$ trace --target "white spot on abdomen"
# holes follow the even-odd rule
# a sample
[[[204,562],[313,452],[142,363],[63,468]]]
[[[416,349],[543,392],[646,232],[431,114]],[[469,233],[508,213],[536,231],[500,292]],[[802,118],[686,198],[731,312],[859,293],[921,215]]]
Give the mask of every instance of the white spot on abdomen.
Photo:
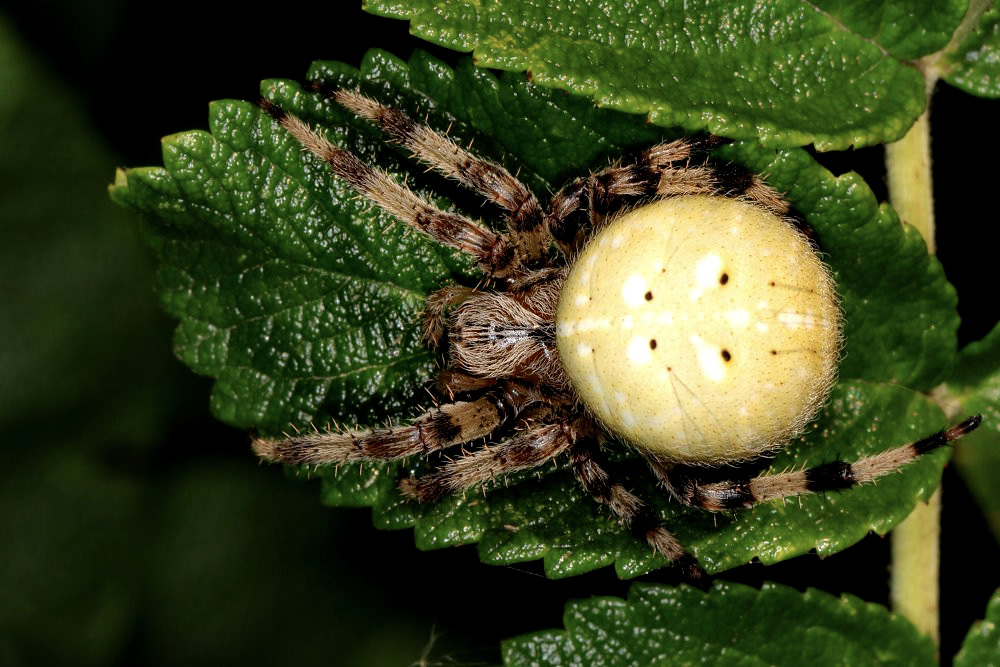
[[[639,336],[634,336],[629,339],[627,346],[627,357],[630,362],[634,364],[648,364],[652,357],[652,352],[647,338]]]
[[[647,290],[646,285],[646,280],[640,275],[636,274],[632,274],[627,277],[622,286],[622,297],[626,305],[633,307],[639,306],[643,303],[645,294]]]
[[[706,290],[714,288],[718,286],[719,277],[723,263],[722,258],[718,255],[714,253],[708,253],[699,259],[695,265],[694,270],[694,285],[689,294],[689,301],[694,302],[701,298],[701,297]]]
[[[783,311],[778,314],[778,321],[790,327],[814,328],[816,324],[815,317],[810,313],[803,313]]]
[[[714,382],[719,382],[725,378],[725,366],[718,346],[709,344],[696,334],[689,335],[689,341],[694,349],[697,357],[700,368],[705,377]]]
[[[738,309],[734,310],[730,310],[725,313],[725,320],[731,325],[735,327],[746,327],[750,320],[750,313],[744,309]]]

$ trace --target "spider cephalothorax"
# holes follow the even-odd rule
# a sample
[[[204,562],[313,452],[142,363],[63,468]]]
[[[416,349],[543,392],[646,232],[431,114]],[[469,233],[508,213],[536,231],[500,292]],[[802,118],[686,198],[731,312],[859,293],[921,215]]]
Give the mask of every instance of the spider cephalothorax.
[[[691,506],[715,510],[744,508],[765,500],[848,487],[875,479],[977,427],[978,416],[922,440],[852,463],[834,462],[799,471],[710,483],[699,480],[689,465],[742,461],[783,446],[815,416],[833,385],[841,341],[841,316],[832,278],[811,244],[787,217],[789,205],[759,177],[734,166],[709,164],[706,153],[722,141],[712,136],[655,145],[637,157],[572,182],[555,195],[547,212],[525,186],[502,167],[477,157],[409,116],[351,91],[333,93],[336,102],[379,125],[386,134],[435,169],[473,189],[506,211],[505,232],[498,232],[459,214],[442,211],[347,151],[336,148],[302,121],[265,102],[265,107],[299,142],[366,198],[433,239],[472,256],[486,279],[476,288],[451,284],[428,297],[423,334],[433,347],[446,344],[449,362],[434,385],[441,404],[403,427],[307,433],[281,440],[256,439],[253,450],[266,460],[315,465],[392,460],[480,442],[424,476],[400,480],[402,493],[425,501],[468,489],[511,472],[532,468],[565,453],[582,488],[655,549],[697,577],[700,569],[645,502],[610,478],[600,460],[602,448],[613,440],[626,441],[645,457],[653,473],[674,498]]]

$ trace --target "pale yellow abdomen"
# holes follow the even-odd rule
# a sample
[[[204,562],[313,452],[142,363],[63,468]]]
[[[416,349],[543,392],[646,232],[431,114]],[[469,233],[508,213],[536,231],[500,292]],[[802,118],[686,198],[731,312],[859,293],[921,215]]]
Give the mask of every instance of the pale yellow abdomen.
[[[575,262],[562,289],[556,320],[557,345],[565,371],[585,404],[607,427],[640,447],[677,461],[708,463],[747,458],[782,445],[814,417],[834,382],[841,341],[841,316],[831,275],[805,238],[781,218],[747,202],[716,196],[682,196],[658,201],[623,214],[592,239]]]

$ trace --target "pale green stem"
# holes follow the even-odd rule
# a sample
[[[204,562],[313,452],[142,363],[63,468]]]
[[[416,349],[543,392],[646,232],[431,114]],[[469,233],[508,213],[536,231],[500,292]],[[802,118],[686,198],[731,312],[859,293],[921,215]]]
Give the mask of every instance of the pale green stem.
[[[886,146],[885,157],[890,202],[896,210],[902,222],[916,228],[925,239],[930,253],[935,253],[934,234],[933,186],[931,171],[929,110],[923,113],[902,139]]]
[[[971,0],[966,15],[945,48],[924,58],[918,63],[924,74],[928,108],[900,141],[886,146],[886,164],[890,200],[904,224],[909,224],[921,232],[931,254],[935,252],[933,193],[933,184],[931,172],[929,110],[930,96],[947,62],[947,54],[955,52],[978,25],[982,14],[992,5],[994,0]],[[940,487],[926,503],[918,503],[912,514],[892,531],[891,599],[894,610],[911,620],[920,631],[932,637],[935,643],[939,644],[939,576],[941,492]]]
[[[886,146],[886,164],[890,200],[903,222],[916,228],[924,238],[930,253],[935,253],[933,186],[931,171],[929,105],[931,94],[945,66],[947,55],[954,52],[978,25],[982,15],[995,0],[971,0],[965,17],[944,49],[923,59],[918,63],[924,74],[929,107],[901,140]],[[919,502],[910,516],[892,531],[891,599],[894,610],[911,620],[920,631],[932,637],[935,643],[939,644],[939,573],[941,492],[940,487],[926,503]]]
[[[891,599],[894,610],[911,620],[918,630],[932,637],[936,645],[939,640],[939,545],[941,494],[939,488],[927,503],[919,502],[912,513],[892,531]],[[902,140],[886,146],[887,177],[890,200],[903,222],[916,228],[926,241],[930,253],[934,252],[934,220],[930,150],[929,110],[924,112]]]
[[[948,66],[948,59],[978,26],[983,13],[993,5],[994,0],[971,0],[966,15],[945,48],[922,59],[917,63],[924,75],[928,108],[900,141],[886,146],[886,161],[890,200],[903,222],[916,228],[924,238],[930,253],[935,253],[933,194],[931,169],[929,108],[931,95],[938,79]],[[917,628],[939,644],[939,576],[941,492],[940,487],[926,503],[918,502],[913,512],[892,531],[891,599],[894,610],[912,621]]]
[[[940,486],[926,503],[918,502],[912,513],[891,532],[892,559],[890,585],[892,607],[894,611],[909,619],[919,631],[930,636],[935,644],[939,645],[939,551],[941,492]]]

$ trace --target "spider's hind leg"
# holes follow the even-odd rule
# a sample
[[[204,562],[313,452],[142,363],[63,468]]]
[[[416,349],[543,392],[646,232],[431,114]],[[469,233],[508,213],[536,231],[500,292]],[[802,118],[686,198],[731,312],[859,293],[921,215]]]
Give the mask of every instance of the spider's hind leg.
[[[608,507],[635,536],[646,541],[654,551],[669,559],[690,582],[705,577],[705,573],[695,559],[666,527],[651,506],[620,484],[611,481],[610,476],[598,460],[600,449],[598,437],[594,434],[576,439],[571,454],[571,466],[575,476],[585,491],[599,503]]]
[[[876,480],[915,460],[920,456],[950,443],[977,428],[982,418],[978,414],[956,425],[915,442],[851,462],[836,461],[797,471],[759,476],[747,479],[732,479],[719,482],[705,483],[689,472],[690,468],[679,469],[651,456],[646,457],[653,471],[676,499],[690,506],[711,510],[727,510],[748,508],[760,502],[807,494],[846,489]]]
[[[432,501],[452,493],[461,492],[514,472],[534,468],[564,453],[569,453],[573,472],[583,489],[599,503],[606,506],[638,537],[647,541],[653,549],[677,565],[689,580],[700,579],[705,574],[695,560],[665,527],[650,506],[619,484],[611,482],[608,474],[596,459],[599,448],[597,429],[589,417],[559,420],[557,416],[547,415],[537,422],[529,422],[520,433],[501,443],[487,446],[459,457],[424,476],[402,480],[400,487],[404,494],[420,501]]]
[[[534,468],[563,453],[572,445],[572,434],[569,426],[563,423],[533,423],[514,436],[497,444],[491,444],[456,458],[425,475],[400,481],[400,489],[405,495],[424,502],[436,500],[446,495],[467,490],[517,471]]]

